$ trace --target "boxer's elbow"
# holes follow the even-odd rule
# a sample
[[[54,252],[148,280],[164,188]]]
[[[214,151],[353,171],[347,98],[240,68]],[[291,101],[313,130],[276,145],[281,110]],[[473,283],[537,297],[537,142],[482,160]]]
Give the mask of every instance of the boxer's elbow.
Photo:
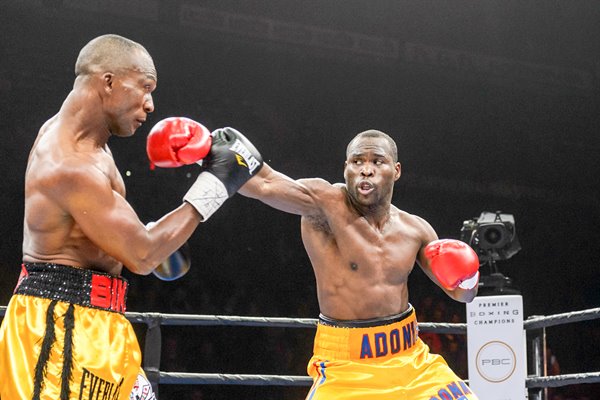
[[[157,259],[155,252],[149,249],[132,249],[133,251],[129,254],[127,256],[123,263],[126,268],[131,272],[138,275],[148,275],[159,265],[162,260]]]

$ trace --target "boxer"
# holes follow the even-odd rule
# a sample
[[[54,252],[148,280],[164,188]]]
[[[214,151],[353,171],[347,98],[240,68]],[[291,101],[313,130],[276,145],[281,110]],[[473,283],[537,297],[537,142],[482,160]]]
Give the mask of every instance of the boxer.
[[[231,164],[229,153],[248,156],[248,147],[230,150],[228,138],[215,137],[201,124],[179,120],[176,126],[170,122],[155,127],[149,148],[156,164],[181,162],[211,157],[211,166],[200,173],[179,206],[152,224],[144,225],[125,198],[125,185],[107,144],[110,136],[123,137],[131,136],[154,110],[152,94],[157,84],[157,74],[152,58],[142,45],[119,35],[102,35],[92,40],[81,49],[75,65],[75,82],[57,114],[41,127],[29,156],[25,177],[25,193],[23,251],[21,273],[0,328],[0,399],[155,399],[141,367],[141,353],[134,330],[125,316],[128,282],[120,275],[124,267],[134,274],[147,275],[183,245],[202,221],[206,221],[236,189],[260,169],[258,165]],[[164,279],[175,279],[181,270],[163,270],[158,275]],[[260,159],[260,154],[252,154],[254,160]]]

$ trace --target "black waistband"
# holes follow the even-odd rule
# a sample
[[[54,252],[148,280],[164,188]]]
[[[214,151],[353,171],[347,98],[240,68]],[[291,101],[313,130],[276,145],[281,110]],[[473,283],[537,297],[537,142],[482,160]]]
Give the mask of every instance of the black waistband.
[[[319,323],[327,326],[349,328],[363,328],[386,325],[402,321],[414,312],[414,308],[409,303],[409,308],[405,311],[399,314],[391,315],[391,316],[359,320],[339,320],[328,317],[322,314],[319,315]]]
[[[16,294],[28,295],[66,302],[78,305],[122,313],[126,311],[127,280],[121,277],[101,272],[64,265],[48,263],[23,263],[20,277],[14,292]]]

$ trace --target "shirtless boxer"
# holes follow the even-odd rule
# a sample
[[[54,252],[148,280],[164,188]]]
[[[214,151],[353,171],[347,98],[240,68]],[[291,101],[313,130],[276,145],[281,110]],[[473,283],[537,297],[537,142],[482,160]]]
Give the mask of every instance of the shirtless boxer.
[[[465,243],[450,239],[439,240],[433,228],[424,219],[401,210],[391,204],[394,184],[401,176],[401,166],[398,161],[396,144],[390,136],[377,130],[368,130],[355,136],[347,146],[344,168],[345,183],[332,184],[322,179],[292,179],[266,165],[238,191],[242,195],[258,199],[274,208],[301,216],[301,235],[316,277],[318,301],[321,313],[314,344],[314,353],[308,365],[308,372],[315,381],[307,396],[307,400],[363,399],[368,400],[418,400],[477,399],[470,389],[447,365],[441,356],[429,353],[428,346],[419,338],[415,311],[409,302],[408,277],[416,262],[435,284],[457,301],[471,302],[477,292],[479,261],[475,252]],[[242,140],[244,135],[231,128],[217,130]]]
[[[157,75],[152,58],[142,45],[117,35],[103,35],[92,40],[81,49],[75,65],[75,83],[58,113],[42,126],[30,153],[25,178],[25,200],[23,262],[20,277],[0,328],[0,398],[5,400],[28,399],[155,399],[141,368],[141,352],[132,326],[124,316],[127,288],[127,281],[120,276],[123,266],[135,274],[147,275],[185,243],[201,221],[208,219],[228,197],[227,190],[234,193],[251,175],[245,165],[229,166],[223,174],[218,171],[218,162],[213,162],[215,169],[202,172],[185,196],[183,204],[151,225],[145,226],[125,199],[125,185],[106,143],[111,136],[130,137],[154,109],[152,94],[157,84]],[[190,148],[200,159],[209,152],[211,144],[217,142],[203,126],[183,121],[175,132],[157,125],[151,134],[156,140],[148,145],[169,149],[158,154],[157,162],[178,164]]]
[[[307,179],[293,180],[265,165],[256,177],[251,179],[238,192],[281,210],[301,215],[301,232],[303,243],[311,261],[316,279],[318,300],[321,313],[314,344],[314,353],[307,370],[314,382],[306,398],[311,400],[362,399],[369,400],[398,399],[414,400],[477,399],[469,387],[449,368],[441,356],[429,353],[427,345],[419,339],[415,311],[409,302],[408,277],[416,261],[425,273],[453,299],[470,303],[477,293],[479,261],[474,251],[463,242],[448,239],[439,240],[433,228],[424,219],[401,210],[391,204],[394,183],[401,177],[401,166],[398,161],[396,144],[390,136],[377,130],[368,130],[357,135],[348,143],[344,168],[345,184],[332,184],[322,179]]]

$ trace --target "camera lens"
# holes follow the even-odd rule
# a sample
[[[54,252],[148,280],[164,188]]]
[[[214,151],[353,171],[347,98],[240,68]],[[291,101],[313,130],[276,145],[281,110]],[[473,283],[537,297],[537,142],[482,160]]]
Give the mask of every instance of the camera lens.
[[[487,241],[490,245],[494,245],[498,243],[502,240],[502,232],[499,230],[495,228],[491,228],[487,230],[486,230],[483,236],[484,236],[485,241]]]

